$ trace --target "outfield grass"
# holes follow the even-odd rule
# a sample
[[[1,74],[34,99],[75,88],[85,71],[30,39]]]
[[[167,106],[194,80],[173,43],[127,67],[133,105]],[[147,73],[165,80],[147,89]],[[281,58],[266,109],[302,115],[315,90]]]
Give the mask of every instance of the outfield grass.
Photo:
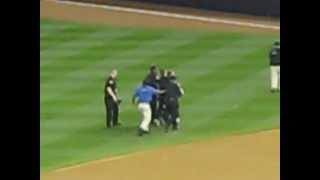
[[[41,50],[40,54],[41,60],[41,171],[47,171],[60,167],[94,159],[172,144],[189,142],[196,139],[216,137],[239,133],[246,133],[279,127],[279,94],[270,94],[269,89],[268,52],[273,40],[278,39],[278,34],[259,34],[241,33],[162,30],[131,28],[119,28],[104,26],[83,25],[72,23],[41,20]],[[151,136],[141,138],[136,136],[136,127],[139,121],[139,115],[135,106],[130,103],[132,92],[146,74],[149,66],[153,63],[162,67],[176,70],[179,79],[184,87],[186,94],[181,101],[182,129],[178,134],[164,134],[161,129],[153,129]],[[121,106],[120,119],[125,125],[118,129],[105,129],[105,116],[103,96],[104,80],[107,74],[114,66],[119,70],[118,84],[120,93],[124,101]]]

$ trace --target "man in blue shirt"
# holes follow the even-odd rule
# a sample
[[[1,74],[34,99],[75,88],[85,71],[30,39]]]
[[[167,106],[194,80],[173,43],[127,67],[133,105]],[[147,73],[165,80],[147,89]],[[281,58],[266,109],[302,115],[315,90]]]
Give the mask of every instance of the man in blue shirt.
[[[164,90],[158,90],[150,86],[149,86],[147,81],[143,81],[142,85],[138,87],[135,91],[133,96],[132,101],[134,104],[138,104],[138,109],[142,115],[142,120],[139,127],[138,134],[140,136],[149,132],[149,125],[151,121],[151,111],[150,102],[151,102],[154,95],[157,94],[161,94],[165,92]]]

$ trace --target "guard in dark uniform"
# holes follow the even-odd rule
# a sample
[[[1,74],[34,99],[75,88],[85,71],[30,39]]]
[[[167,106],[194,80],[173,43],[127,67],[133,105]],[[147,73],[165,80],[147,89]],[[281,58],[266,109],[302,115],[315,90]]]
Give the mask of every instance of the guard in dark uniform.
[[[172,81],[177,85],[179,89],[179,93],[176,95],[178,95],[177,114],[176,121],[174,121],[174,127],[178,128],[179,126],[180,120],[181,122],[180,115],[180,105],[179,100],[184,94],[184,90],[181,85],[179,81],[178,82],[177,77],[174,71],[171,71],[169,74],[169,79],[171,79],[171,81]]]
[[[165,104],[164,99],[164,94],[160,94],[158,98],[159,105],[158,108],[158,117],[161,123],[164,124],[165,124],[164,120],[165,120],[166,113],[167,113]],[[166,90],[167,84],[169,83],[169,79],[167,74],[168,72],[167,70],[161,69],[160,72],[160,78],[158,82],[160,90]]]
[[[280,91],[280,41],[275,41],[277,42],[274,42],[273,46],[269,54],[270,62],[270,68],[271,86],[271,92],[276,92]]]
[[[111,128],[117,126],[121,125],[120,124],[118,121],[119,105],[121,101],[122,100],[118,97],[117,84],[116,79],[117,81],[117,70],[113,69],[106,81],[104,90],[105,96],[104,101],[105,99],[106,115],[106,126],[107,128]]]
[[[149,73],[145,79],[145,80],[149,86],[153,87],[155,89],[159,89],[159,87],[157,77],[157,67],[155,65],[151,65],[150,68]],[[157,113],[158,105],[157,98],[158,100],[157,94],[153,95],[152,100],[150,103],[151,109],[151,125],[154,125],[159,126],[160,124],[161,123],[155,120],[158,119]]]
[[[175,75],[171,73],[171,77],[169,77],[169,82],[167,85],[164,100],[166,108],[167,114],[165,118],[166,122],[166,126],[165,128],[167,132],[171,126],[173,130],[177,130],[178,128],[178,124],[177,119],[179,116],[179,99],[183,94],[184,93],[182,88],[180,87],[175,78]]]

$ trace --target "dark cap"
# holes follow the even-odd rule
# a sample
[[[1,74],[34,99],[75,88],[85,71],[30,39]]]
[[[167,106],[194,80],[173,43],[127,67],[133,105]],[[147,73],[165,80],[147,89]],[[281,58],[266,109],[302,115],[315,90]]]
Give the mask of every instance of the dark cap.
[[[278,40],[276,41],[275,41],[273,45],[276,46],[280,46],[280,41]]]

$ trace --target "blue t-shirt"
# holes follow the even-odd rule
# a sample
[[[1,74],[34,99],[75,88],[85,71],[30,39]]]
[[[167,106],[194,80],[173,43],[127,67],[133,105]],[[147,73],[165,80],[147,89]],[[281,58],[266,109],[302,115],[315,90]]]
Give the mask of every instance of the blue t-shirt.
[[[156,94],[156,89],[150,86],[143,86],[143,85],[139,87],[135,90],[134,94],[135,95],[133,96],[138,98],[138,102],[149,103],[152,99],[153,95]]]

